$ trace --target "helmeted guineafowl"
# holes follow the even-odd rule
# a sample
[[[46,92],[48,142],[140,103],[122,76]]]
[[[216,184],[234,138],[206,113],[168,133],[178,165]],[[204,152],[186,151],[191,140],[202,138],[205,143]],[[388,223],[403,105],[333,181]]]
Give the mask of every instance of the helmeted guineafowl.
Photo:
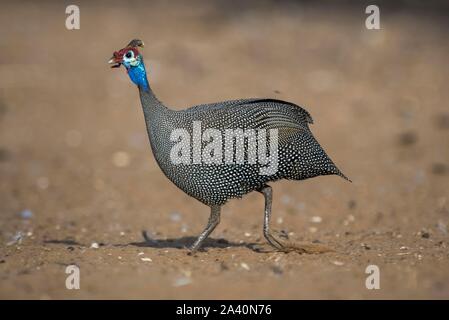
[[[169,109],[157,99],[148,82],[143,58],[139,51],[143,44],[142,40],[133,40],[124,48],[115,52],[109,62],[114,67],[124,66],[130,78],[138,87],[151,147],[156,160],[165,175],[178,187],[192,197],[211,207],[211,212],[207,226],[190,249],[195,252],[219,223],[221,207],[231,198],[239,198],[252,191],[257,191],[263,194],[265,199],[265,216],[263,230],[264,236],[271,245],[280,250],[289,249],[271,234],[270,225],[272,190],[268,182],[282,179],[301,180],[321,175],[338,175],[348,180],[340,171],[326,154],[314,137],[309,129],[312,119],[309,113],[301,107],[292,103],[273,99],[244,99],[201,105],[178,111]]]

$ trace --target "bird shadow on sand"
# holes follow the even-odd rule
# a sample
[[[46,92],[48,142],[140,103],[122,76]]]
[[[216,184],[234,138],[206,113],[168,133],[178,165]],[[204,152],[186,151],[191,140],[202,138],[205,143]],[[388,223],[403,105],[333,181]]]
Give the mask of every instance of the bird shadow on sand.
[[[186,236],[178,238],[170,238],[158,239],[152,238],[148,235],[146,231],[142,231],[143,241],[141,242],[131,242],[126,245],[141,247],[146,247],[163,249],[165,248],[184,249],[188,249],[196,241],[197,237],[191,236]],[[240,247],[244,247],[252,250],[258,252],[258,244],[254,243],[248,243],[244,242],[240,243],[231,242],[225,239],[221,238],[216,239],[214,238],[207,238],[203,243],[201,248],[199,251],[210,248],[217,248]]]
[[[156,239],[149,237],[146,231],[142,231],[142,235],[145,241],[139,242],[133,242],[126,244],[120,244],[114,246],[129,246],[146,247],[162,249],[172,248],[188,250],[198,237],[189,236],[174,238]],[[211,238],[207,238],[203,243],[201,247],[198,251],[205,251],[210,248],[214,248],[243,247],[249,249],[257,253],[261,253],[280,252],[267,244],[239,242],[240,243],[231,242],[222,238],[217,239]],[[299,243],[286,242],[286,246],[284,251],[279,251],[284,253],[293,252],[301,254],[307,253],[308,254],[318,254],[330,252],[333,252],[334,250],[326,246],[319,244],[299,242]]]
[[[118,244],[107,244],[102,242],[98,243],[99,247],[110,245],[114,247],[124,247],[131,246],[152,248],[161,249],[166,249],[170,248],[174,249],[189,250],[191,246],[197,239],[197,237],[191,236],[186,236],[178,238],[167,238],[161,239],[151,238],[146,231],[142,231],[143,241]],[[221,238],[207,238],[203,243],[201,247],[198,251],[205,251],[211,248],[220,249],[236,247],[246,248],[258,253],[269,253],[279,251],[266,244],[242,242],[237,243]],[[285,252],[283,253],[294,252],[301,254],[305,253],[312,254],[318,254],[336,251],[324,245],[313,243],[296,243],[286,242],[285,250],[279,252]],[[78,242],[71,238],[61,239],[56,239],[44,240],[44,245],[49,244],[75,246],[87,246]]]
[[[60,240],[58,239],[54,239],[44,240],[43,243],[46,244],[58,244],[67,245],[82,246],[82,244],[72,239],[68,238]]]
[[[120,244],[109,244],[101,242],[97,245],[101,247],[109,245],[115,247],[124,247],[131,246],[152,248],[161,249],[178,249],[189,250],[190,246],[196,241],[197,237],[192,236],[188,236],[177,238],[170,238],[158,239],[149,237],[146,231],[142,231],[143,241]],[[214,239],[216,238],[207,238],[203,243],[202,247],[197,251],[205,251],[205,249],[216,248],[240,247],[247,248],[255,252],[268,252],[273,251],[268,248],[257,243],[249,243],[245,242],[239,243],[231,242],[222,238]],[[50,244],[55,245],[75,246],[84,247],[88,247],[87,244],[80,243],[71,238],[67,238],[63,239],[48,239],[43,241],[44,245]]]

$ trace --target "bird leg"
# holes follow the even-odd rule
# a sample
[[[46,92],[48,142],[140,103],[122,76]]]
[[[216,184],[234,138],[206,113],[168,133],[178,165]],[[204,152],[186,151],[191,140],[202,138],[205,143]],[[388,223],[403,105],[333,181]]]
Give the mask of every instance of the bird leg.
[[[198,250],[203,242],[210,234],[216,227],[219,223],[220,221],[220,217],[221,207],[219,206],[211,206],[211,211],[207,226],[197,239],[190,249],[192,254],[193,253]]]
[[[267,185],[258,191],[264,195],[265,199],[265,208],[264,223],[263,230],[264,236],[271,246],[279,250],[285,252],[289,252],[294,251],[298,253],[323,253],[333,251],[333,250],[325,246],[319,244],[303,243],[289,243],[283,244],[272,235],[270,229],[270,223],[272,203],[272,188]]]
[[[282,244],[271,234],[270,227],[271,214],[272,204],[272,189],[270,186],[266,185],[262,189],[258,191],[263,194],[265,199],[264,219],[263,232],[264,236],[270,245],[281,251],[285,251],[286,247]]]

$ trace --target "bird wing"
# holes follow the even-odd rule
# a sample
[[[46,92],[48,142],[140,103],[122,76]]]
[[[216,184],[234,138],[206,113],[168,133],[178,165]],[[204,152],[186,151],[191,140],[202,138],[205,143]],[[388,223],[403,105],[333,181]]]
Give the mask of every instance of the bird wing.
[[[215,123],[221,128],[245,127],[271,129],[272,128],[288,128],[302,130],[309,130],[308,125],[313,123],[312,116],[303,108],[290,102],[274,99],[243,99],[241,100],[233,100],[209,104],[195,106],[183,111],[195,116],[199,120],[205,120],[208,125]]]
[[[303,108],[290,102],[274,99],[244,99],[240,100],[233,100],[209,104],[198,105],[179,112],[187,113],[191,121],[202,121],[204,127],[222,129],[250,128],[255,129],[278,129],[278,134],[281,144],[287,143],[300,132],[305,133],[311,133],[308,125],[313,123],[312,116]]]

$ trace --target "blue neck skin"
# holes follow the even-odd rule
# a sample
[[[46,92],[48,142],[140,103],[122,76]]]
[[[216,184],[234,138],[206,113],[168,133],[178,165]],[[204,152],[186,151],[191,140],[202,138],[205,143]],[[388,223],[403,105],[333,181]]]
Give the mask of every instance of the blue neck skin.
[[[137,86],[145,91],[149,91],[150,89],[149,84],[147,78],[145,66],[143,60],[141,59],[139,64],[136,66],[129,66],[127,69],[128,74],[133,83],[137,85]]]

